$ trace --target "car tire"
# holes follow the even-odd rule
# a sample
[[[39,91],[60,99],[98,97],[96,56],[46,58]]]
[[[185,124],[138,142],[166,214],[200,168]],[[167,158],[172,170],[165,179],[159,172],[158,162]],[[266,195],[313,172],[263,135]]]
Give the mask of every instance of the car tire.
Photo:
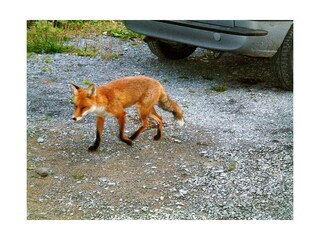
[[[175,59],[182,59],[187,57],[193,53],[195,51],[196,47],[185,44],[179,43],[174,43],[164,42],[154,38],[153,38],[148,37],[143,40],[148,44],[148,46],[152,53],[156,55],[158,58]]]
[[[283,89],[292,91],[293,89],[293,26],[291,26],[281,46],[272,60],[273,70],[281,85]]]

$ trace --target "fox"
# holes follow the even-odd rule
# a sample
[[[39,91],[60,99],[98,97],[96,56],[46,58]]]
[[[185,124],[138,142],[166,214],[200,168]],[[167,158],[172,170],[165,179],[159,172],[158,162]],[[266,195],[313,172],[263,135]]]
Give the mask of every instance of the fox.
[[[86,89],[78,87],[72,83],[70,84],[74,97],[74,112],[71,119],[75,122],[78,122],[90,113],[96,115],[96,137],[94,143],[88,149],[89,153],[97,150],[101,142],[104,125],[105,116],[112,116],[117,118],[119,126],[119,136],[120,140],[129,145],[133,145],[133,141],[148,127],[148,123],[149,118],[153,119],[157,124],[157,132],[153,139],[156,141],[160,139],[162,135],[162,117],[155,111],[155,104],[164,110],[172,113],[180,126],[184,125],[183,111],[177,103],[169,97],[164,87],[155,79],[145,76],[130,76],[114,80],[106,84],[96,87],[93,83]],[[135,105],[142,125],[129,137],[125,135],[125,120],[126,114],[125,109]]]

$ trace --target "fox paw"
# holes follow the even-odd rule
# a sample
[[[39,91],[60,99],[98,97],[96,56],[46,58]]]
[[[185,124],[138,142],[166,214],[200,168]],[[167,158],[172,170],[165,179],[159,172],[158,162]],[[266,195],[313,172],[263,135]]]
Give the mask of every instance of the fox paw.
[[[133,144],[133,142],[128,138],[120,138],[120,140],[130,146],[134,145]]]
[[[92,147],[91,145],[88,149],[89,152],[93,152],[97,150],[98,147],[93,145]]]
[[[161,136],[161,134],[156,134],[158,135],[154,136],[153,140],[154,138],[154,141],[156,141],[160,140]]]
[[[134,145],[132,144],[134,143],[130,140],[127,140],[124,142],[130,146]]]

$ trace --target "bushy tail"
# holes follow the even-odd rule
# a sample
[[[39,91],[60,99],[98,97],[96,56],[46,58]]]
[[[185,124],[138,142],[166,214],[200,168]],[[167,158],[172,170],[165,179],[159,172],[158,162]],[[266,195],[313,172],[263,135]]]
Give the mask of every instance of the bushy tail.
[[[163,109],[167,111],[172,112],[175,118],[180,126],[183,126],[184,124],[183,112],[179,105],[173,100],[169,97],[165,91],[164,90],[159,99],[158,105]]]

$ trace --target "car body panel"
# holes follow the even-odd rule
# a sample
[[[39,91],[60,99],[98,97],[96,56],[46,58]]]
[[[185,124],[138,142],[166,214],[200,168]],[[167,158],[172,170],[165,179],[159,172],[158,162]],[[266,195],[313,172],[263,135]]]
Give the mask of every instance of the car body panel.
[[[124,23],[126,27],[134,31],[145,35],[151,37],[165,41],[176,42],[219,51],[230,51],[245,55],[257,57],[272,57],[281,45],[288,31],[293,23],[293,21],[266,21],[244,20],[210,20],[168,21],[144,20],[126,20]]]

